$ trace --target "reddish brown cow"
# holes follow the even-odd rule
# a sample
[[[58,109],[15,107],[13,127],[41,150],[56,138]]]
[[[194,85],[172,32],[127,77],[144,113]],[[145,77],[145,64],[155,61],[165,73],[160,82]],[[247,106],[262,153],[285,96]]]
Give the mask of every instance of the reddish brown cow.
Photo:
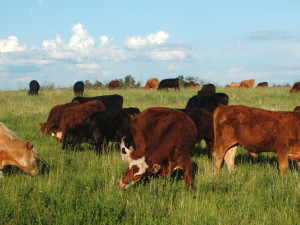
[[[120,82],[117,80],[112,80],[114,81],[110,81],[108,85],[108,88],[111,89],[116,89],[120,87]]]
[[[144,89],[148,90],[151,89],[157,89],[159,85],[159,80],[156,78],[151,78],[153,79],[149,79],[146,84]]]
[[[80,102],[78,101],[72,101],[72,102],[64,104],[54,106],[50,111],[47,121],[44,123],[40,123],[41,129],[42,134],[48,134],[54,131],[59,128],[60,122],[64,112],[68,107],[80,104]]]
[[[215,140],[214,145],[213,158],[215,173],[217,173],[224,158],[229,171],[232,171],[234,167],[234,160],[237,150],[237,146],[240,145],[249,151],[254,153],[267,152],[272,152],[277,153],[280,173],[283,175],[288,168],[288,158],[298,161],[298,166],[300,163],[300,129],[299,125],[300,121],[300,113],[284,111],[271,111],[239,105],[224,106],[220,105],[214,112],[213,116],[214,122]]]
[[[83,122],[84,120],[88,118],[91,113],[98,111],[102,111],[106,110],[106,108],[103,103],[97,100],[93,100],[95,101],[91,101],[81,104],[68,107],[64,112],[63,117],[62,115],[61,121],[59,127],[56,131],[56,133],[57,143],[61,144],[64,140],[65,135],[68,129],[73,129]]]
[[[200,88],[200,84],[197,83],[193,81],[190,81],[189,84],[188,82],[186,86],[190,88]]]
[[[290,93],[295,93],[300,91],[300,82],[295,82],[291,90],[290,89]]]
[[[27,173],[33,176],[38,174],[39,170],[37,166],[37,160],[38,156],[36,151],[33,146],[33,145],[30,141],[22,142],[19,137],[10,130],[2,123],[0,121],[0,176],[4,176],[2,170],[4,166],[9,165],[13,165],[18,167]]]
[[[251,79],[249,80],[245,80],[240,83],[240,87],[255,87],[255,79]]]
[[[257,87],[268,87],[268,82],[261,82],[257,84]]]
[[[119,186],[125,189],[135,182],[151,174],[158,173],[163,176],[170,174],[174,169],[182,169],[184,172],[186,186],[193,186],[194,180],[192,173],[192,166],[191,153],[193,152],[196,141],[197,131],[194,122],[184,113],[178,110],[174,109],[159,107],[154,107],[145,110],[133,118],[131,125],[132,132],[135,144],[134,149],[128,149],[123,146],[122,151],[122,158],[130,162],[124,176],[119,182]]]

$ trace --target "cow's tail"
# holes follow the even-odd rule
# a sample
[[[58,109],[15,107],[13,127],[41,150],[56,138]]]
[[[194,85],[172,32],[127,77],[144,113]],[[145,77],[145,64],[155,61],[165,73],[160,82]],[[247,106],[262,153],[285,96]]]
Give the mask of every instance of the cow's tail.
[[[213,120],[214,136],[214,144],[216,141],[216,136],[218,131],[217,127],[219,122],[219,116],[221,112],[222,111],[223,111],[226,106],[224,105],[220,105],[214,110],[213,115]]]

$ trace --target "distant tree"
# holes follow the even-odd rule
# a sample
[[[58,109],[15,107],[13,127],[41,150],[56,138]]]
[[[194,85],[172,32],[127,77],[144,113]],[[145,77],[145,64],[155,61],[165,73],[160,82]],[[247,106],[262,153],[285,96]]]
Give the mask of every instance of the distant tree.
[[[134,87],[135,85],[135,80],[131,75],[127,75],[126,77],[125,75],[124,82],[124,86],[125,88],[130,87]]]
[[[84,87],[87,89],[92,89],[93,88],[93,84],[88,80],[85,80],[84,83]]]
[[[49,83],[46,81],[42,86],[41,84],[41,89],[54,89],[55,88],[55,84],[53,83]]]
[[[97,80],[96,80],[94,84],[94,88],[99,88],[103,87],[103,86],[102,82],[101,82]]]

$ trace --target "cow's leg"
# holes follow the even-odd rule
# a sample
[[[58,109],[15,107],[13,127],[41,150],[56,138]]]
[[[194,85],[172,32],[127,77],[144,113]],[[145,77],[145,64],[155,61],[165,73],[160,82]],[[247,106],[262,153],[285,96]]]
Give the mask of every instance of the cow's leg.
[[[279,168],[280,174],[283,176],[287,170],[289,166],[288,159],[288,155],[287,153],[282,151],[278,151],[277,153]]]
[[[221,146],[218,146],[215,142],[214,150],[212,154],[214,167],[214,174],[218,174],[219,170],[225,154],[226,153],[226,149]]]
[[[238,150],[238,146],[233,146],[235,147],[229,148],[224,157],[224,160],[226,165],[229,172],[231,172],[235,169],[234,168],[235,157]]]
[[[193,167],[192,161],[191,158],[187,158],[182,164],[182,168],[184,172],[185,185],[188,187],[192,187],[193,189],[194,185],[194,180],[192,171]]]

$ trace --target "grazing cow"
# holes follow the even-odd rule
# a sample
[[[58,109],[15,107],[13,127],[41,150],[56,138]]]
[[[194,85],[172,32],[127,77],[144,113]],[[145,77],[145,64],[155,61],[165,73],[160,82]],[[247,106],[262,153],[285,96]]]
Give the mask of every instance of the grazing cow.
[[[224,157],[228,170],[231,171],[234,169],[234,160],[237,150],[239,144],[249,151],[257,154],[261,152],[272,152],[277,153],[280,173],[283,175],[288,168],[288,158],[298,161],[298,166],[300,163],[300,129],[299,125],[300,121],[300,113],[296,112],[280,111],[271,111],[240,105],[225,106],[221,105],[215,111],[213,115],[215,136],[213,155],[214,169],[216,174],[217,173]]]
[[[185,108],[206,108],[208,111],[213,112],[215,108],[219,106],[220,104],[227,105],[228,105],[229,99],[228,95],[224,93],[215,93],[215,86],[212,84],[205,84],[199,92],[198,90],[198,94],[190,98]]]
[[[181,169],[184,171],[185,185],[193,187],[194,183],[194,179],[192,173],[192,164],[191,155],[195,146],[197,135],[197,131],[194,122],[184,113],[179,110],[159,107],[153,107],[145,110],[139,114],[132,120],[131,125],[132,132],[136,148],[132,149],[122,148],[122,158],[130,163],[123,178],[119,181],[118,185],[124,189],[128,188],[132,183],[150,175],[150,174],[159,173],[163,176],[170,174],[174,169]]]
[[[172,79],[164,79],[160,81],[159,85],[158,90],[162,90],[163,89],[168,90],[168,88],[174,88],[175,90],[178,89],[178,90],[180,89],[179,84],[179,78],[176,78]]]
[[[97,100],[93,100],[95,101],[90,101],[82,104],[70,106],[65,110],[63,115],[58,129],[54,132],[56,135],[57,143],[59,144],[63,142],[65,137],[66,132],[70,129],[73,129],[83,122],[86,119],[93,113],[97,111],[101,111],[106,110],[106,108],[102,102]]]
[[[123,104],[123,98],[121,95],[115,94],[113,95],[106,95],[90,97],[76,97],[71,100],[74,101],[78,101],[81,103],[85,103],[89,101],[93,101],[96,100],[100,101],[105,105],[106,109],[113,109],[122,108]]]
[[[148,80],[147,81],[144,89],[146,90],[153,89],[157,89],[159,85],[159,80],[157,78],[153,78]]]
[[[118,89],[120,86],[120,82],[117,80],[112,80],[114,81],[110,81],[108,85],[108,88],[111,89]]]
[[[300,112],[300,106],[296,106],[293,111],[296,112]]]
[[[300,82],[295,82],[291,90],[290,89],[290,93],[296,93],[300,91]]]
[[[255,79],[251,79],[249,80],[245,80],[240,83],[240,87],[255,87]]]
[[[40,86],[38,82],[39,81],[34,80],[30,81],[29,86],[28,96],[29,95],[38,95],[38,92],[40,88]]]
[[[129,107],[131,108],[113,109],[102,111],[98,111],[91,114],[84,122],[73,129],[68,130],[66,135],[65,142],[65,146],[71,145],[73,147],[78,144],[84,143],[88,143],[94,146],[97,153],[100,153],[102,146],[110,141],[117,142],[122,142],[123,146],[129,148],[134,145],[132,136],[131,131],[130,123],[133,117],[140,113],[140,109]]]
[[[268,82],[261,82],[257,84],[257,87],[268,87]]]
[[[0,176],[4,176],[2,170],[4,166],[9,165],[17,166],[25,172],[33,176],[38,174],[39,170],[37,166],[37,160],[38,156],[36,151],[33,145],[30,141],[22,142],[19,137],[10,130],[2,123],[0,121]]]
[[[241,82],[231,82],[231,85],[229,86],[234,87],[240,87]]]
[[[75,96],[83,96],[84,88],[84,83],[82,81],[78,81],[74,84],[73,89]]]
[[[40,123],[41,129],[42,134],[49,134],[59,128],[60,122],[64,112],[67,108],[71,106],[80,104],[80,102],[78,101],[72,101],[72,102],[54,106],[50,111],[47,121],[44,123]]]
[[[213,120],[212,113],[207,110],[204,108],[189,108],[185,109],[178,109],[183,112],[191,118],[195,124],[197,129],[197,142],[200,142],[203,138],[205,142],[209,153],[211,154],[213,150],[214,136],[213,124]]]
[[[200,88],[200,84],[197,83],[193,81],[189,81],[189,82],[185,84],[185,87],[192,88]]]

